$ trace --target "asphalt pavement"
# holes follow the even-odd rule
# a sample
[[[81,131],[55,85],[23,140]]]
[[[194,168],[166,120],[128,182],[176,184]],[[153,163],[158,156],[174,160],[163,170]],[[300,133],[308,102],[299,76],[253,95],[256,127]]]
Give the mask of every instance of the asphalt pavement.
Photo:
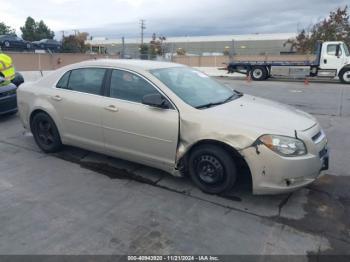
[[[219,77],[220,81],[242,92],[267,98],[294,106],[312,114],[320,121],[328,137],[331,150],[330,171],[314,184],[291,194],[272,196],[254,196],[243,179],[228,196],[213,196],[202,193],[187,179],[175,178],[158,170],[76,148],[66,147],[61,153],[48,155],[41,152],[35,144],[30,133],[24,132],[17,115],[0,118],[0,254],[160,254],[268,254],[297,255],[350,254],[350,86],[333,83],[313,83],[306,85],[301,81],[277,81],[253,82]]]

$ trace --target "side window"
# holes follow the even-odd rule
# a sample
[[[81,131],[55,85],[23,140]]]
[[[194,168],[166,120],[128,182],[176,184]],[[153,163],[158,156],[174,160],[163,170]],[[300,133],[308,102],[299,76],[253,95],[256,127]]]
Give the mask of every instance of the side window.
[[[158,93],[158,91],[150,84],[142,78],[134,74],[125,71],[119,70],[113,70],[112,72],[110,90],[110,97],[135,102],[142,103],[142,100],[145,95]]]
[[[332,55],[335,56],[336,54],[337,46],[339,45],[333,44],[332,45],[328,45],[327,48],[327,53],[328,55]],[[339,51],[339,55],[342,55],[342,51],[340,47]]]
[[[83,68],[85,69],[80,69],[72,70],[70,74],[68,85],[67,89],[75,91],[77,91],[85,93],[98,95],[101,94],[101,90],[106,69],[96,68]]]
[[[56,87],[59,88],[63,89],[67,89],[68,85],[69,75],[70,77],[70,71],[66,73],[61,77],[61,78],[57,84]]]

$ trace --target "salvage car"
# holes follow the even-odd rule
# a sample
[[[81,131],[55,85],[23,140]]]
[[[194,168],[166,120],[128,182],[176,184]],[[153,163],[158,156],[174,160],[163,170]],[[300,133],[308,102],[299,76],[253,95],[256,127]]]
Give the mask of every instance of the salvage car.
[[[328,156],[327,139],[320,125],[314,117],[297,109],[264,99],[241,93],[219,83],[205,74],[192,68],[177,64],[162,62],[130,60],[112,60],[108,59],[82,62],[62,68],[34,83],[25,83],[18,89],[18,104],[20,116],[23,126],[31,131],[38,146],[45,152],[50,153],[58,151],[64,145],[70,145],[101,153],[146,165],[163,170],[177,176],[189,175],[193,181],[202,191],[212,194],[222,194],[232,189],[238,177],[244,174],[240,168],[244,166],[248,167],[252,182],[252,189],[254,194],[272,194],[289,192],[312,183],[328,168]]]
[[[14,83],[9,83],[9,84],[1,86],[0,87],[0,116],[11,114],[15,114],[17,111],[17,106],[16,91],[17,87]],[[1,83],[1,78],[0,81]]]
[[[4,50],[12,50],[27,51],[31,50],[32,46],[32,45],[30,42],[26,41],[21,38],[16,36],[17,35],[0,35],[0,47]]]
[[[62,44],[59,42],[53,39],[41,39],[43,40],[33,42],[34,48],[35,49],[49,50],[52,52],[60,52],[62,48]]]

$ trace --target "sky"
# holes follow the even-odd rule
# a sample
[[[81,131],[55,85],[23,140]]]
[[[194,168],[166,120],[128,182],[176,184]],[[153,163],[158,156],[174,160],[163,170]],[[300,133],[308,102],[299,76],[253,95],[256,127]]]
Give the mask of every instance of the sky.
[[[24,24],[26,17],[31,16],[36,20],[43,20],[55,32],[57,37],[61,37],[61,31],[65,30],[67,35],[75,29],[88,32],[95,37],[119,38],[123,36],[128,37],[138,37],[140,33],[140,19],[146,19],[146,26],[145,35],[150,37],[153,33],[166,36],[181,36],[239,34],[296,32],[320,20],[328,15],[330,11],[343,6],[350,2],[342,0],[231,0],[103,0],[37,0],[33,1],[19,0],[0,0],[1,11],[0,16],[0,21],[4,22],[14,28],[20,33],[19,27]]]

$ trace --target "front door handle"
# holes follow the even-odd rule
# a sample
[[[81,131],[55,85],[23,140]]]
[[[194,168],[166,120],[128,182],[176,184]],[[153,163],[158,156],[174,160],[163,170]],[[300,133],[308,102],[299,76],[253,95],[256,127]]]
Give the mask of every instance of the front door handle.
[[[113,105],[108,105],[110,106],[105,107],[105,111],[106,110],[113,112],[118,112],[118,108],[117,107]]]
[[[63,98],[58,95],[54,95],[56,96],[52,96],[51,99],[57,101],[62,101]]]

